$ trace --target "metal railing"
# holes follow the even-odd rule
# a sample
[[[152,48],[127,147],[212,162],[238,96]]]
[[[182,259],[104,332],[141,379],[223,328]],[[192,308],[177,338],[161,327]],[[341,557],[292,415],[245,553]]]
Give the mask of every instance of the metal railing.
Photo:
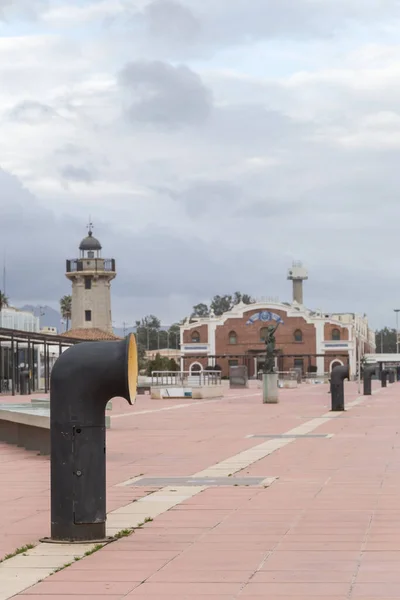
[[[91,258],[85,258],[83,259],[70,259],[66,261],[66,272],[71,273],[88,271],[115,272],[115,259]]]
[[[187,372],[180,371],[176,372],[170,371],[153,371],[151,378],[151,383],[152,387],[194,387],[217,386],[222,384],[220,371],[213,371]]]
[[[298,376],[297,372],[293,371],[277,371],[274,373],[278,375],[278,379],[284,381],[288,381],[297,380]],[[259,370],[257,378],[261,381],[264,373],[260,371]]]

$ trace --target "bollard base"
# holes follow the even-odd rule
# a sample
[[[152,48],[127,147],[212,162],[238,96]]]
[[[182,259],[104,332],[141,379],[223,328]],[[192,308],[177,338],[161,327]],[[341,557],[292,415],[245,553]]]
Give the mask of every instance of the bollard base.
[[[275,373],[263,374],[263,404],[275,404],[279,403],[279,398],[278,393],[279,395],[278,380],[278,374]]]
[[[104,538],[85,540],[86,539],[78,540],[59,540],[46,537],[39,539],[40,543],[56,544],[63,545],[61,544],[67,545],[71,545],[94,544],[102,544],[106,545],[117,540],[115,539],[117,538],[108,536],[109,537]]]

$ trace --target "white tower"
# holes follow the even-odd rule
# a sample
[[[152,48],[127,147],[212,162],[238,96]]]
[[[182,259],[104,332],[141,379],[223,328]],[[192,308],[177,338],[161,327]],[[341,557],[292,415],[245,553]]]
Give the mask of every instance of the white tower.
[[[102,245],[92,234],[93,225],[89,222],[88,231],[88,236],[83,239],[79,246],[80,256],[76,259],[67,260],[66,276],[72,283],[71,329],[86,328],[97,328],[105,331],[112,332],[111,302],[110,286],[111,282],[116,276],[115,259],[102,259],[101,254]]]
[[[292,268],[288,270],[288,275],[287,279],[293,281],[293,302],[297,302],[298,304],[303,305],[303,281],[308,280],[308,272],[303,266],[301,262],[293,262]]]

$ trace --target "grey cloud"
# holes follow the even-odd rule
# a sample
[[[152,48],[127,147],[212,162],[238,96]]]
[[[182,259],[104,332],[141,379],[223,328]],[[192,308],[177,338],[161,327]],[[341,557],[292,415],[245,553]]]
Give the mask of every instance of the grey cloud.
[[[28,124],[36,124],[53,118],[58,116],[55,110],[51,106],[35,101],[22,101],[13,107],[9,112],[8,116],[10,120],[21,122]]]
[[[200,21],[192,12],[189,8],[174,0],[155,0],[147,5],[142,12],[150,34],[156,38],[166,39],[171,43],[194,43],[201,33],[201,25]]]
[[[254,200],[250,197],[248,202],[240,207],[235,211],[233,216],[236,218],[250,220],[257,220],[262,219],[268,221],[284,218],[297,218],[306,210],[310,208],[311,203],[307,201],[303,202],[298,199],[286,201],[278,197],[272,198],[267,196],[266,198]]]
[[[95,231],[102,243],[104,256],[115,258],[117,262],[118,276],[113,284],[113,301],[118,305],[129,302],[129,312],[133,320],[148,313],[149,300],[155,300],[160,314],[164,314],[162,306],[171,297],[178,295],[195,299],[213,294],[217,281],[220,286],[229,288],[234,275],[233,266],[229,266],[228,251],[220,248],[217,256],[212,248],[197,236],[182,237],[167,228],[155,225],[132,234],[131,229],[125,229],[124,224],[114,224],[96,219],[96,215],[92,214],[95,224]],[[18,305],[23,303],[57,305],[59,298],[69,290],[69,284],[64,274],[66,259],[76,257],[80,240],[86,235],[85,221],[43,208],[34,195],[24,188],[16,177],[0,169],[0,201],[2,216],[0,223],[0,260],[4,251],[7,257],[7,291],[12,303]],[[182,316],[191,309],[189,304]]]
[[[179,202],[189,216],[195,218],[200,216],[213,214],[217,218],[226,217],[231,214],[234,208],[242,199],[243,193],[240,187],[236,184],[232,182],[214,181],[197,181],[183,187],[183,189],[176,190],[165,188],[160,188],[159,191],[165,193],[174,200]]]
[[[400,17],[400,8],[397,0],[330,0],[318,1],[298,0],[209,0],[152,0],[132,18],[135,33],[141,35],[148,52],[163,52],[170,56],[178,55],[182,52],[196,56],[205,54],[209,55],[226,46],[245,44],[260,40],[282,38],[304,40],[312,38],[331,38],[357,21],[362,24],[382,22],[385,18],[394,19]]]
[[[69,181],[76,182],[92,183],[96,178],[96,174],[90,169],[85,167],[75,166],[70,164],[64,166],[61,170],[62,177]]]
[[[34,20],[49,6],[49,0],[0,0],[0,21],[2,20],[6,22],[11,21],[15,19]]]
[[[202,82],[199,76],[186,66],[179,66],[175,67],[162,61],[135,61],[127,64],[120,74],[120,81],[123,89],[127,91],[129,104],[128,113],[129,119],[135,122],[160,126],[174,127],[201,123],[209,116],[212,106],[211,94]]]
[[[54,150],[56,155],[63,156],[77,156],[86,155],[89,151],[88,149],[81,146],[77,144],[71,143],[69,142]]]

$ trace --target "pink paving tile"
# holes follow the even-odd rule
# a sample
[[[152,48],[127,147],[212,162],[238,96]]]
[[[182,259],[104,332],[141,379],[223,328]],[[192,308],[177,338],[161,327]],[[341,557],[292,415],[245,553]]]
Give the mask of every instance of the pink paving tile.
[[[168,565],[156,573],[147,581],[150,583],[162,582],[171,583],[223,583],[245,583],[249,580],[253,573],[253,570],[242,571],[236,570],[229,571],[221,570],[206,571],[198,570],[183,570],[172,564],[173,565]]]
[[[123,595],[95,595],[91,594],[87,595],[80,594],[79,596],[75,596],[75,598],[79,598],[79,600],[122,600]],[[45,600],[71,600],[74,596],[63,594],[51,594],[45,596]],[[43,594],[35,594],[25,593],[12,597],[15,598],[23,598],[31,600],[43,600]]]
[[[367,583],[356,583],[353,588],[352,593],[352,598],[372,599],[372,598],[381,600],[382,598],[389,599],[387,598],[400,599],[400,587],[398,582],[369,582]]]
[[[72,566],[52,575],[48,580],[53,582],[87,582],[85,583],[96,582],[110,583],[117,582],[128,582],[133,584],[142,582],[147,577],[138,577],[133,571],[133,569],[119,570],[101,570],[95,569],[91,570],[87,569],[83,570],[74,569],[75,565]]]
[[[283,570],[281,571],[260,571],[254,574],[251,580],[252,583],[326,583],[345,583],[349,584],[353,581],[354,571],[337,571],[329,570],[323,571],[319,570],[305,571],[298,571]]]
[[[262,583],[249,583],[242,591],[240,596],[244,598],[251,596],[264,595],[265,598],[278,598],[282,596],[295,598],[299,596],[310,597],[316,597],[320,599],[324,598],[329,595],[333,595],[346,597],[350,593],[351,587],[351,583],[335,583],[331,582],[327,583],[302,583],[298,582],[294,583],[274,583],[264,582]]]
[[[214,595],[218,597],[228,595],[234,595],[239,593],[242,585],[239,583],[186,583],[154,583],[146,582],[138,587],[126,597],[128,598],[138,596],[151,596],[159,598],[169,597],[182,598],[192,595],[205,596]]]
[[[82,581],[76,582],[66,581],[60,582],[51,580],[53,578],[48,578],[47,580],[24,592],[26,596],[39,594],[45,597],[49,595],[52,596],[63,595],[74,596],[79,598],[86,595],[91,595],[96,597],[104,595],[115,596],[122,596],[126,595],[138,586],[141,583],[127,582],[94,582]]]

